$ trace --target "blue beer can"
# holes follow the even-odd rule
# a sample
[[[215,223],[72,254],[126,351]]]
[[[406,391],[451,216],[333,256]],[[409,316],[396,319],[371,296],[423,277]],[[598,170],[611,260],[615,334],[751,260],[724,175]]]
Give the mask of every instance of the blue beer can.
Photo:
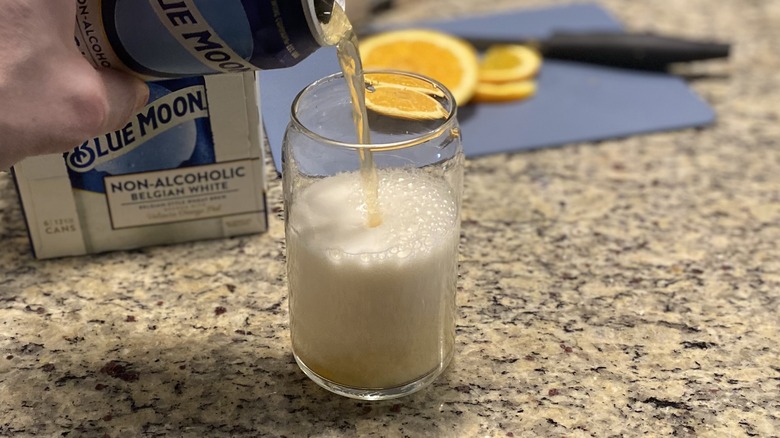
[[[327,43],[324,33],[334,7],[344,9],[344,0],[77,0],[75,39],[82,54],[96,67],[111,68],[127,71],[147,80],[174,78],[222,73],[236,73],[250,70],[282,68],[294,65]]]

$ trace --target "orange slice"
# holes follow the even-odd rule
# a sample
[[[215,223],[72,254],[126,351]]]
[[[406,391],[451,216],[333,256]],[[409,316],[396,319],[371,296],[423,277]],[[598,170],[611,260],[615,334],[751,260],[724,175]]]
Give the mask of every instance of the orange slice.
[[[450,113],[434,98],[424,92],[396,86],[386,86],[378,84],[366,90],[365,97],[366,107],[371,110],[388,116],[412,120],[428,120],[444,118]]]
[[[473,95],[478,78],[479,63],[475,49],[464,40],[443,32],[425,29],[409,29],[380,33],[368,38],[361,42],[359,47],[364,69],[392,69],[408,71],[432,78],[440,82],[450,90],[459,106],[467,103]]]
[[[372,73],[370,72],[365,74],[364,79],[367,84],[374,86],[393,86],[411,90],[417,91],[434,96],[440,97],[444,97],[444,92],[438,87],[432,83],[415,77],[389,73]]]
[[[475,90],[474,101],[479,102],[503,102],[528,98],[535,94],[536,90],[536,82],[532,80],[508,82],[499,84],[484,82],[480,82]]]
[[[479,67],[479,81],[484,82],[499,83],[503,82],[518,81],[531,78],[537,74],[542,64],[542,57],[537,51],[527,46],[519,45],[496,45],[488,48]]]

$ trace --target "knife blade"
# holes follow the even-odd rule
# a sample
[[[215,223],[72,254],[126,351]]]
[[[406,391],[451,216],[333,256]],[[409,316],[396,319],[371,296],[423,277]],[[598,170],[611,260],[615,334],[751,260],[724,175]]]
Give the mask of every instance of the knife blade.
[[[730,44],[710,41],[699,41],[658,35],[650,33],[600,32],[556,32],[545,38],[537,39],[464,38],[481,51],[492,45],[501,44],[525,44],[536,48],[545,58],[573,61],[639,70],[664,71],[672,64],[729,57]]]

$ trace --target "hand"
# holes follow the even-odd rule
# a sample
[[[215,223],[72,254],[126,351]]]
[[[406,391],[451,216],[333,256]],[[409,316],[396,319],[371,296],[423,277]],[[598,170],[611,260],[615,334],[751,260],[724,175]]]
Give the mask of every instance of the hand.
[[[123,127],[134,113],[141,109],[148,99],[148,88],[144,82],[122,72],[95,68],[84,59],[76,46],[74,39],[76,0],[0,0],[0,169],[5,169],[28,156],[64,152],[77,146],[88,139]]]

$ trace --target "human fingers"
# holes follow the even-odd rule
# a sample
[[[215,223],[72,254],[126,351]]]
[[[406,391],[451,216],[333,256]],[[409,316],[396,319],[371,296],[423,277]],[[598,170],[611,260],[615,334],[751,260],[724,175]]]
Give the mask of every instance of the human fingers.
[[[97,128],[98,132],[92,134],[97,135],[123,128],[131,117],[145,106],[149,97],[149,89],[145,82],[126,73],[108,69],[98,69],[97,72],[100,80],[105,90],[105,98],[106,112],[101,124]]]

